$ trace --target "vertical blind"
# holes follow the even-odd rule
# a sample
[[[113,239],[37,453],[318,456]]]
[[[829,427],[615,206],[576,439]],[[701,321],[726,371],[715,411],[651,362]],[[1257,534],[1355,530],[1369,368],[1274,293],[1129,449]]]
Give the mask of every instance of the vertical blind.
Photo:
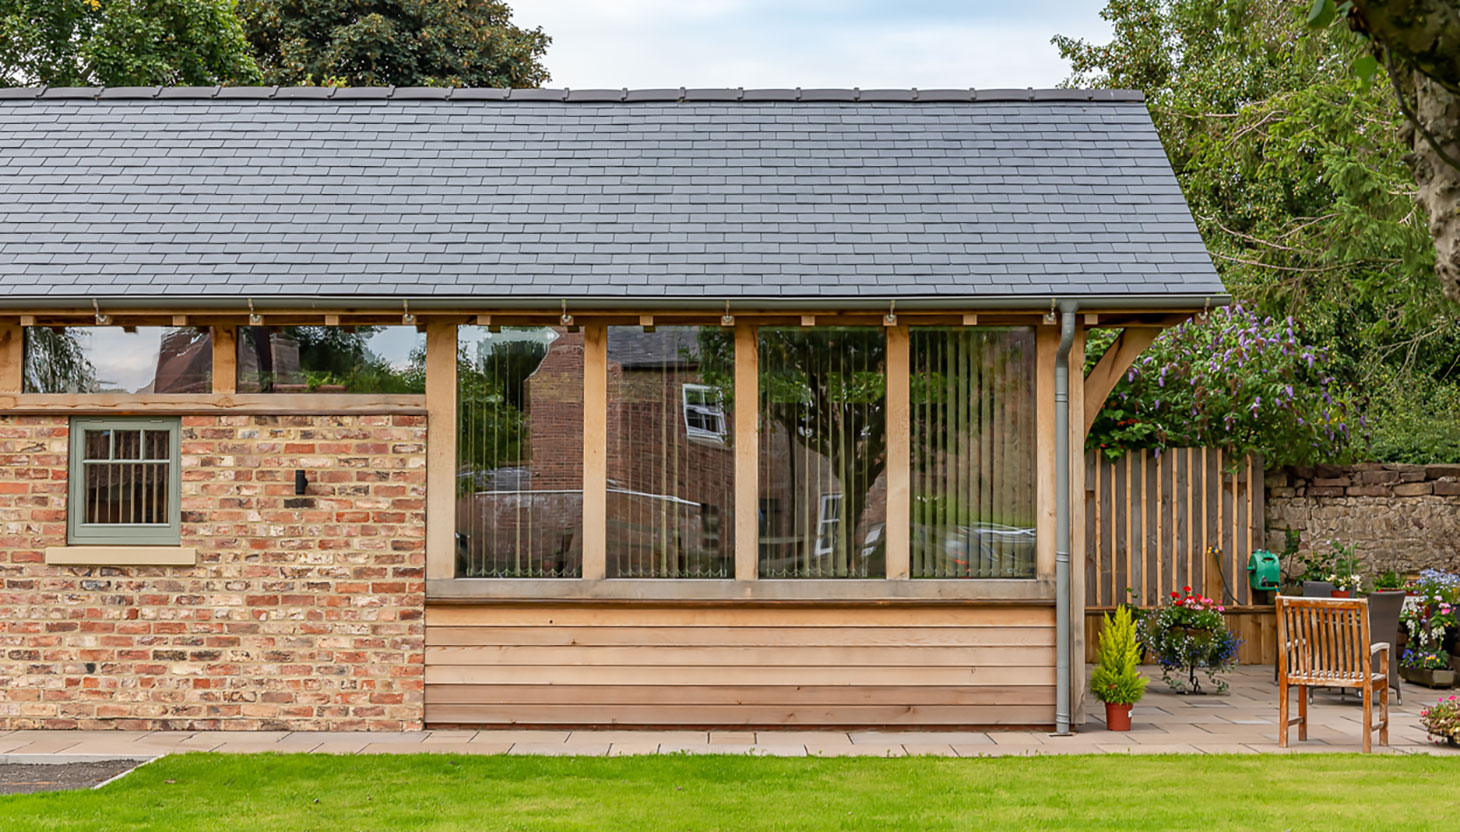
[[[910,328],[911,513],[911,571],[914,578],[1031,578],[1035,570],[1036,483],[1035,426],[1035,338],[1031,327]]]
[[[885,576],[886,459],[885,334],[881,327],[760,328],[759,332],[759,576],[769,578],[872,578]]]
[[[608,387],[607,442],[607,576],[611,578],[733,578],[734,456],[731,441],[731,411],[722,391],[733,372],[733,331],[720,327],[660,327],[648,332],[636,326],[609,326],[607,332]]]
[[[457,574],[462,577],[555,578],[580,577],[582,562],[583,334],[550,327],[503,327],[495,332],[486,327],[462,326],[458,338],[458,381]]]

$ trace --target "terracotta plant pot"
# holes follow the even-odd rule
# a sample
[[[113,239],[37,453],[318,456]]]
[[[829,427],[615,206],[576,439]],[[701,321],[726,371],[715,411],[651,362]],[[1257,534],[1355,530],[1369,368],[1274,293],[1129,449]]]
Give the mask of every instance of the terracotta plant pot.
[[[1400,667],[1400,675],[1407,681],[1430,688],[1441,689],[1447,689],[1453,687],[1456,677],[1456,671],[1449,669],[1428,669]]]
[[[1338,590],[1336,589],[1331,591],[1331,598],[1342,598],[1346,599],[1352,597],[1352,592],[1349,590]]]
[[[1131,730],[1131,711],[1133,706],[1129,704],[1105,703],[1107,726],[1108,730],[1124,732]]]

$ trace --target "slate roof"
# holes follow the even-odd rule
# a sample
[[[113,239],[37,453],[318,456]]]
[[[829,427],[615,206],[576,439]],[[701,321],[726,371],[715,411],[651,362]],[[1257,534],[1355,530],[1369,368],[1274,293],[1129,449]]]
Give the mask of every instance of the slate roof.
[[[696,328],[679,326],[661,327],[652,333],[633,327],[618,326],[608,328],[605,346],[608,360],[627,369],[650,368],[672,368],[696,365],[699,358],[699,343]]]
[[[605,91],[355,88],[0,89],[0,303],[118,300],[438,299],[528,303],[763,300],[925,301],[1087,298],[1176,305],[1224,295],[1138,92],[1064,90],[683,90]]]

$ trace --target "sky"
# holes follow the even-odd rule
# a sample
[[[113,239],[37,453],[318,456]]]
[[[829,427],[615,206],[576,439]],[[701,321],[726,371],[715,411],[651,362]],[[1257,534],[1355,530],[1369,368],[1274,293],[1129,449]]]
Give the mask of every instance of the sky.
[[[1109,26],[1099,18],[1102,0],[604,0],[509,0],[517,26],[540,27],[554,39],[544,61],[554,78],[544,86],[573,88],[756,87],[967,88],[1052,87],[1064,79],[1069,70],[1049,41],[1057,33],[1104,42],[1109,38]]]

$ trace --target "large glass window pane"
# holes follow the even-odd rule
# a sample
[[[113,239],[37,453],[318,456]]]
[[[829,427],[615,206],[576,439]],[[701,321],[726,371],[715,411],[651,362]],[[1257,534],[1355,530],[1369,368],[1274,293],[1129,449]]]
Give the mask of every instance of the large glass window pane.
[[[911,481],[911,575],[916,578],[1033,578],[1035,573],[1036,459],[1035,450],[1035,338],[1032,328],[950,328],[914,327],[910,329]]]
[[[240,393],[356,393],[399,394],[424,392],[424,334],[412,326],[361,326],[355,327],[301,326],[287,327],[249,326],[238,329],[237,388]]]
[[[733,578],[734,454],[730,439],[734,330],[718,327],[660,327],[653,331],[613,325],[607,332],[608,386],[607,443],[607,576],[613,578]]]
[[[458,329],[458,422],[457,575],[463,577],[526,578],[580,577],[582,564],[583,426],[584,335],[552,327],[503,327],[496,333],[484,327],[464,326]]]
[[[180,327],[137,327],[129,331],[121,327],[103,327],[25,328],[24,391],[30,393],[90,394],[94,393],[159,394],[205,393],[212,392],[212,332],[206,328]]]
[[[759,557],[761,578],[879,578],[885,576],[886,457],[885,334],[877,327],[830,327],[826,328],[760,328],[759,333],[760,440],[759,447],[760,526]]]

